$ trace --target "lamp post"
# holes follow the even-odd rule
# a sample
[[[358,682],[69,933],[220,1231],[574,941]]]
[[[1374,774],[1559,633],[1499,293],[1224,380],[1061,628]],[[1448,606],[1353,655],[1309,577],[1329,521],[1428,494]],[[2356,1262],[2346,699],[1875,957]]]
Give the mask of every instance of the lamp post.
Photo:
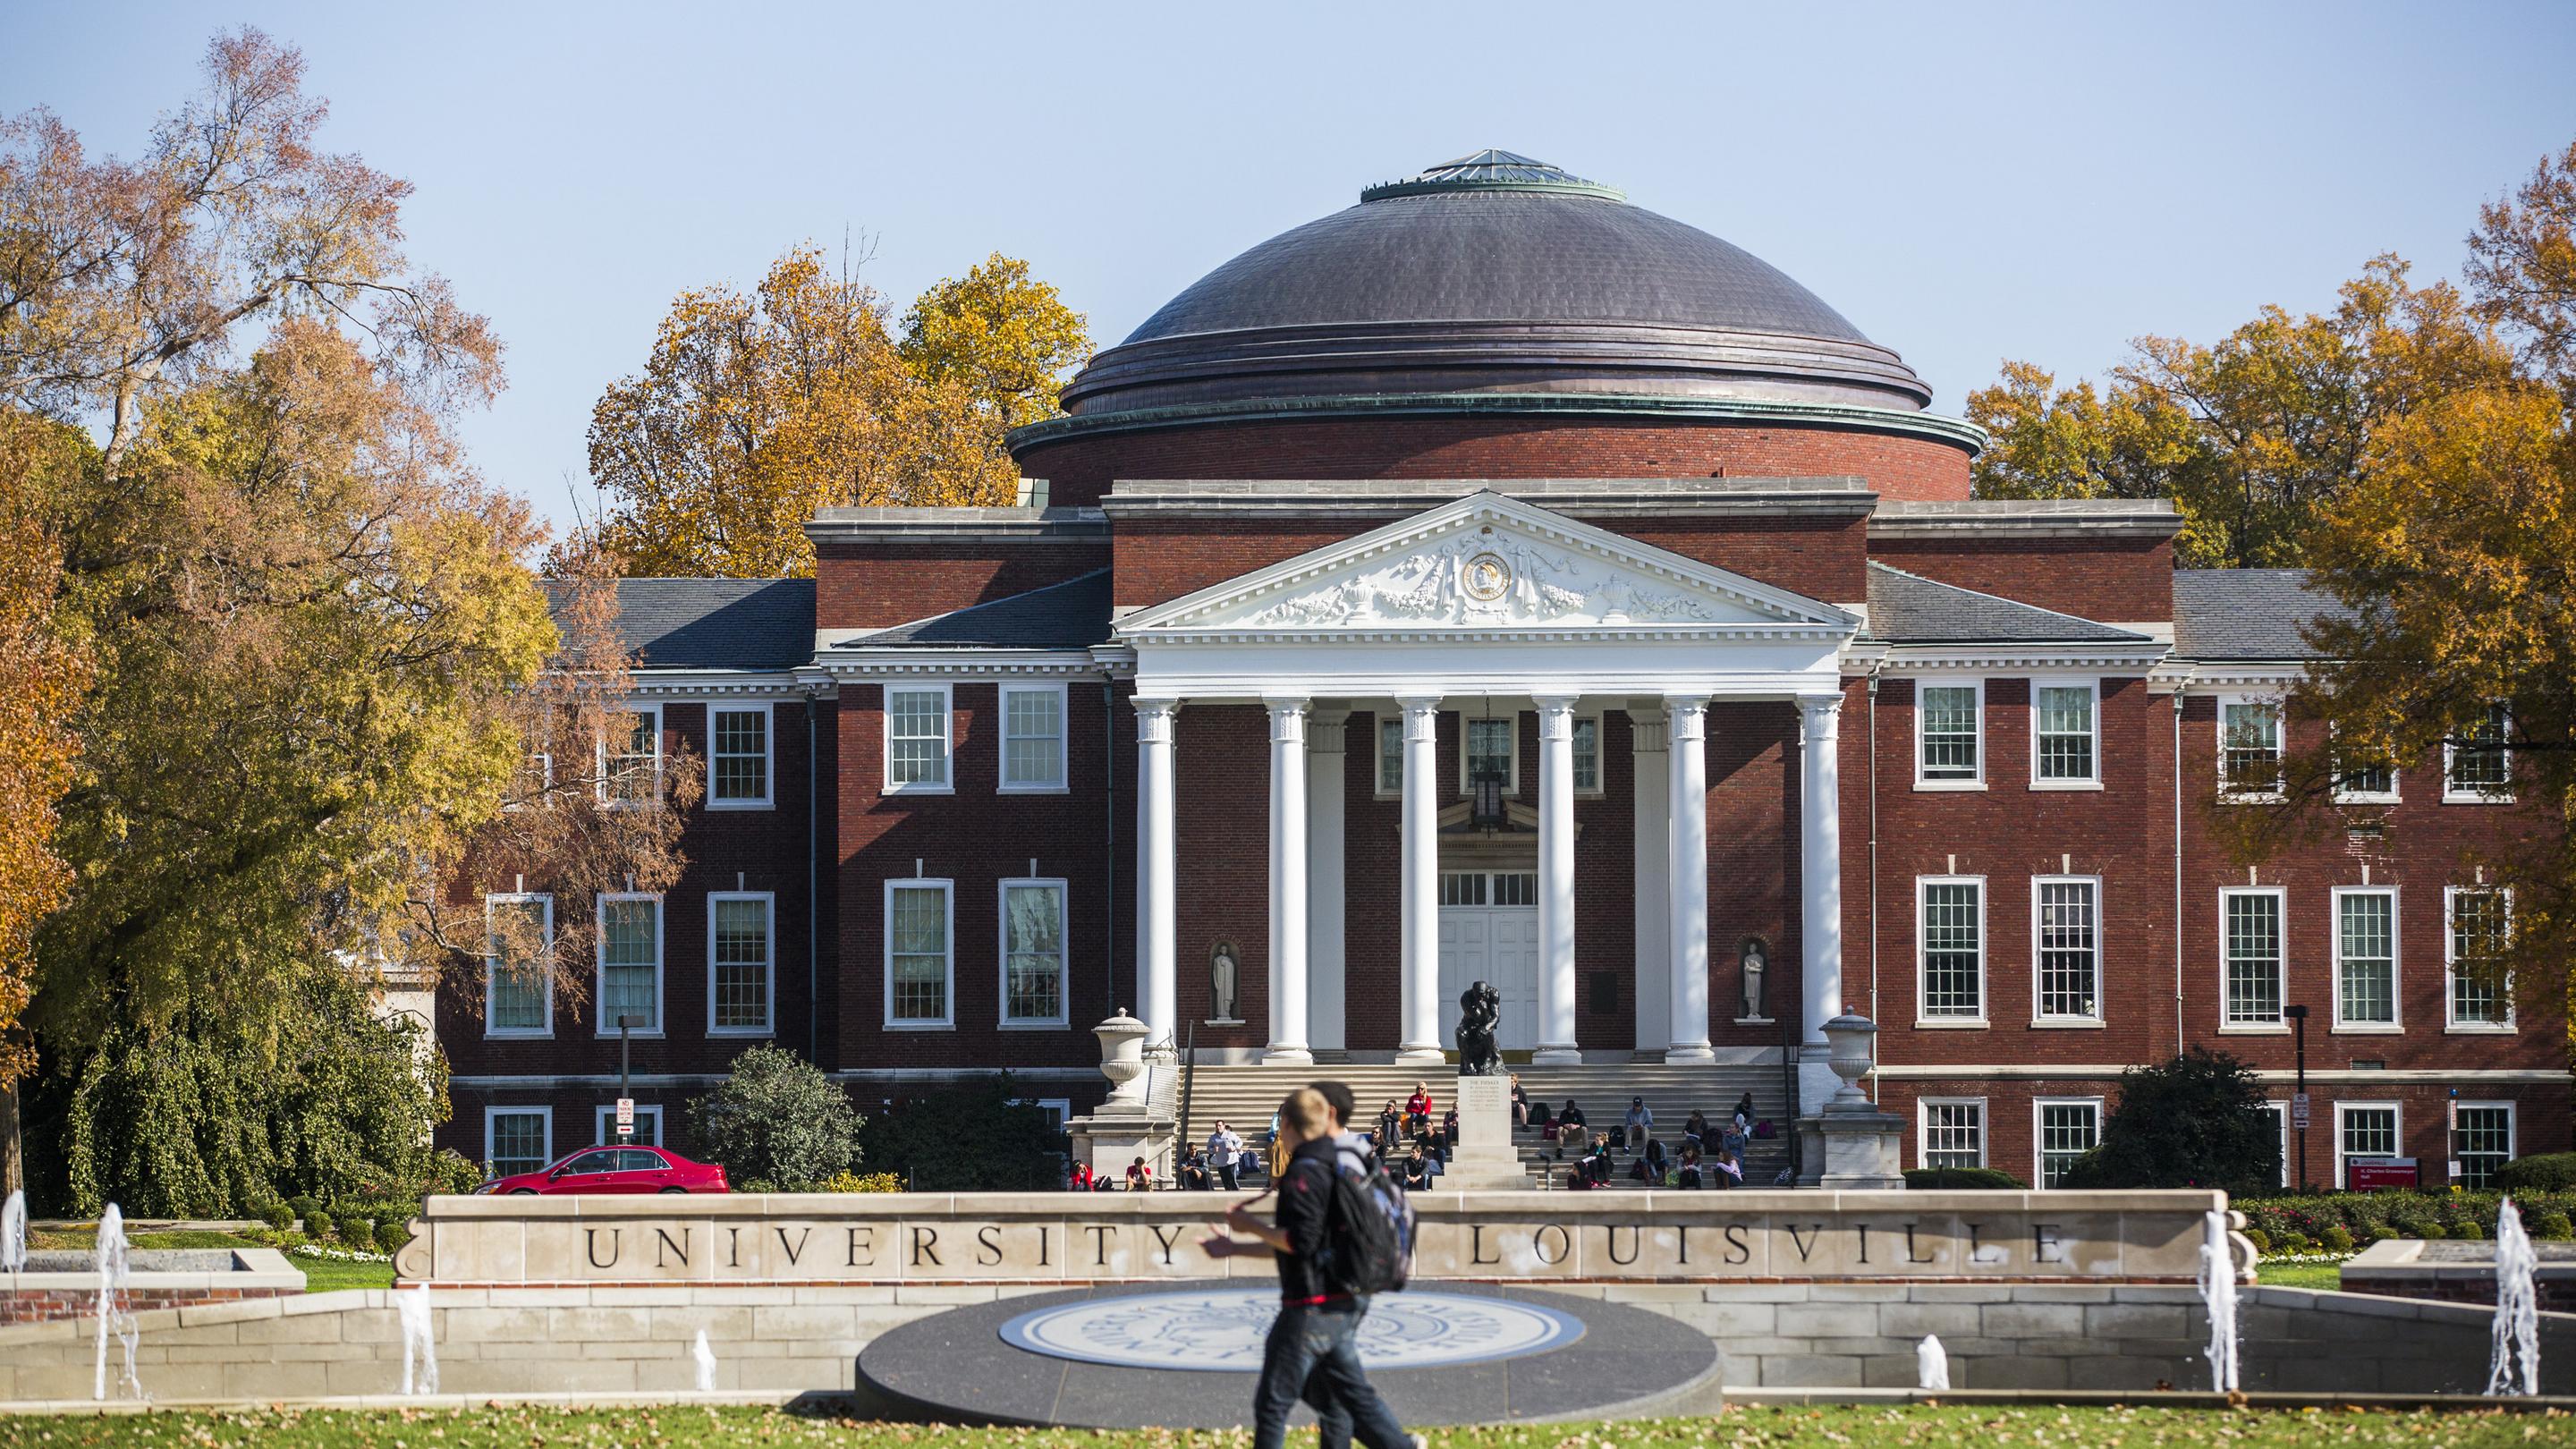
[[[631,1142],[634,1130],[633,1107],[630,1082],[631,1029],[645,1024],[645,1017],[632,1014],[621,1014],[617,1020],[620,1036],[620,1090],[615,1113],[615,1132],[621,1145]]]
[[[2298,1179],[2301,1193],[2306,1194],[2309,1184],[2307,1165],[2308,1099],[2305,1077],[2305,1025],[2310,1010],[2303,1003],[2283,1007],[2283,1014],[2292,1023],[2294,1032],[2294,1095],[2291,1115],[2298,1142]]]

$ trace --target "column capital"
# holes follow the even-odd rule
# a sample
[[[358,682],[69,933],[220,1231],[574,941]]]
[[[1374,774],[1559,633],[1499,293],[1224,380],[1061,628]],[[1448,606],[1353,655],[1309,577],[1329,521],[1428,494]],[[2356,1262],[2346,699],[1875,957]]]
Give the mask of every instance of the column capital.
[[[1138,721],[1140,740],[1151,739],[1169,740],[1173,720],[1181,708],[1182,701],[1176,698],[1137,698],[1131,702]]]
[[[1417,741],[1436,741],[1436,724],[1440,697],[1429,695],[1397,696],[1405,727],[1405,738],[1409,743]]]
[[[1805,735],[1808,740],[1821,743],[1836,738],[1838,731],[1838,716],[1843,703],[1842,695],[1799,695],[1797,699]]]
[[[1274,742],[1303,742],[1306,734],[1306,723],[1311,701],[1305,697],[1279,698],[1265,697],[1264,702],[1270,722],[1271,738]]]
[[[1704,740],[1710,702],[1705,696],[1666,696],[1663,701],[1668,741],[1675,743]]]
[[[1538,718],[1539,735],[1542,741],[1571,740],[1573,736],[1573,722],[1575,713],[1576,697],[1571,695],[1540,695],[1533,698]]]

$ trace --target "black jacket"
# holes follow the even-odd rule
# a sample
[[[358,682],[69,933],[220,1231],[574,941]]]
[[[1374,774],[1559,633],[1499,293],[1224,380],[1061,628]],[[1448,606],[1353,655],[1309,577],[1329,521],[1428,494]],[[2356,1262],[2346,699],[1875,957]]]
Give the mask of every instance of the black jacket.
[[[1275,1255],[1284,1303],[1308,1303],[1348,1296],[1334,1293],[1327,1284],[1319,1261],[1326,1246],[1333,1213],[1337,1147],[1330,1137],[1304,1141],[1292,1154],[1278,1186],[1275,1224],[1288,1239],[1288,1247]]]

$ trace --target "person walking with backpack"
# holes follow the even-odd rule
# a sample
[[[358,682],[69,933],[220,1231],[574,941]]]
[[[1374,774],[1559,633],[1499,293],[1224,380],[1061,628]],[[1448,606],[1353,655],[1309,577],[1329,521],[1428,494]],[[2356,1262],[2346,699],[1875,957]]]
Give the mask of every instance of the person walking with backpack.
[[[1289,1411],[1300,1397],[1317,1410],[1327,1443],[1344,1415],[1352,1435],[1369,1449],[1421,1449],[1424,1441],[1407,1433],[1370,1384],[1360,1363],[1355,1334],[1370,1293],[1402,1286],[1401,1254],[1410,1248],[1371,1198],[1383,1172],[1366,1176],[1340,1169],[1331,1111],[1322,1093],[1304,1087],[1289,1095],[1279,1114],[1280,1139],[1289,1149],[1287,1166],[1277,1183],[1275,1221],[1264,1223],[1246,1201],[1229,1209],[1226,1225],[1249,1239],[1213,1233],[1200,1244],[1210,1258],[1270,1256],[1276,1258],[1283,1305],[1269,1332],[1255,1402],[1253,1449],[1282,1449]]]

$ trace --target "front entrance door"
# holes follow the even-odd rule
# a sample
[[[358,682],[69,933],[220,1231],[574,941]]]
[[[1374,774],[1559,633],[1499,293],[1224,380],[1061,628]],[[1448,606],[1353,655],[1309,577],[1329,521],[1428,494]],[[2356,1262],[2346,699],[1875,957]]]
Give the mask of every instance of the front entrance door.
[[[1500,1045],[1507,1050],[1531,1050],[1537,1045],[1537,957],[1536,874],[1528,872],[1443,872],[1441,882],[1439,973],[1443,1045],[1454,1048],[1460,1015],[1459,998],[1470,983],[1481,979],[1495,986],[1501,1001]]]

